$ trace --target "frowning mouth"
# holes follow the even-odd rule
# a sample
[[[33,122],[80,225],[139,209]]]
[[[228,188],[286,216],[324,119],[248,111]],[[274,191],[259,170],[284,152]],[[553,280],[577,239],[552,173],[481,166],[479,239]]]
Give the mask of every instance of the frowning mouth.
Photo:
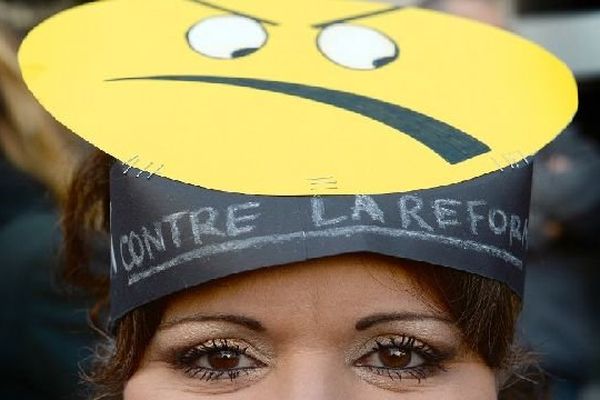
[[[331,89],[300,84],[247,78],[193,75],[162,75],[158,76],[132,77],[110,79],[106,82],[145,80],[192,82],[229,85],[273,92],[307,99],[332,106],[352,112],[382,123],[418,141],[436,153],[450,164],[456,164],[486,153],[492,151],[489,147],[472,136],[450,125],[421,113],[401,106],[365,96]]]

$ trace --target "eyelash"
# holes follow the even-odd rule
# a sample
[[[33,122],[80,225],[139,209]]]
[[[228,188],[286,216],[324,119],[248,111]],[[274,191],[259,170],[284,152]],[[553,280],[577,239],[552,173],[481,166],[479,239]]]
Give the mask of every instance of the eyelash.
[[[228,379],[232,381],[239,378],[243,374],[247,375],[256,369],[262,368],[264,364],[247,354],[248,348],[234,343],[229,339],[214,339],[197,346],[178,352],[175,356],[175,366],[179,369],[183,370],[185,374],[192,378],[208,381],[213,381],[223,379]],[[220,353],[225,352],[231,353],[239,357],[246,357],[257,365],[253,367],[245,367],[226,369],[214,369],[195,365],[204,357]]]
[[[411,379],[415,379],[419,382],[433,376],[436,372],[445,371],[444,363],[451,358],[451,354],[445,353],[417,340],[416,338],[407,336],[402,336],[398,337],[390,337],[383,339],[376,339],[375,344],[371,351],[360,358],[355,364],[356,367],[365,369],[379,376],[383,376],[392,380]],[[411,355],[415,354],[423,359],[423,364],[414,367],[400,368],[379,367],[367,365],[360,365],[361,361],[382,351],[387,350],[396,350],[396,349]]]
[[[409,336],[400,336],[398,337],[382,337],[375,339],[372,349],[354,362],[354,366],[390,380],[416,379],[419,383],[438,372],[447,370],[442,365],[453,356],[438,350]],[[173,364],[191,378],[207,381],[215,381],[223,379],[228,379],[233,382],[243,374],[248,376],[255,370],[265,367],[263,363],[248,354],[248,348],[236,343],[230,339],[214,339],[194,347],[176,352]],[[376,366],[363,364],[364,360],[386,350],[399,350],[411,356],[416,355],[423,360],[422,364],[414,367],[394,368]],[[223,352],[227,352],[239,357],[246,357],[256,366],[225,369],[214,369],[197,365],[202,358]]]

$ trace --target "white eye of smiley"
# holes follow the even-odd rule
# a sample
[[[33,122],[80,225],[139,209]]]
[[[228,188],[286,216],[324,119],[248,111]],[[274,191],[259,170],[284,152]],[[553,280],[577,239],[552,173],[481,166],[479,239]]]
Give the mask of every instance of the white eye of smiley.
[[[341,23],[327,26],[320,33],[317,40],[318,46],[322,53],[328,58],[335,63],[348,68],[360,70],[370,70],[379,68],[395,60],[398,56],[398,48],[394,42],[389,38],[376,30],[362,26]]]
[[[187,38],[190,45],[194,50],[202,54],[213,58],[224,59],[232,59],[249,55],[253,53],[265,45],[268,37],[266,32],[259,22],[247,17],[235,15],[226,15],[208,18],[197,23],[188,31]]]

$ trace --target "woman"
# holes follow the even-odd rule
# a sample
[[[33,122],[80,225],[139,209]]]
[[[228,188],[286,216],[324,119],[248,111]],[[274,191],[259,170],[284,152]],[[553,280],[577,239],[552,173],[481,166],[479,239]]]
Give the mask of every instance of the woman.
[[[531,166],[527,157],[551,140],[573,116],[577,94],[568,68],[544,51],[497,29],[423,10],[352,2],[284,3],[266,0],[250,4],[116,0],[77,8],[45,22],[30,35],[19,53],[23,75],[33,93],[60,121],[123,163],[101,154],[84,166],[73,185],[65,216],[67,251],[72,273],[110,303],[112,343],[101,352],[92,380],[99,384],[99,398],[315,398],[495,399],[508,380],[515,358],[511,343],[522,292]],[[86,226],[110,231],[112,254],[110,282],[83,272]]]
[[[206,398],[227,392],[231,398],[324,398],[398,398],[493,399],[519,365],[519,354],[512,346],[513,333],[520,306],[520,299],[504,284],[472,274],[416,262],[364,253],[353,253],[252,272],[218,280],[154,302],[128,313],[119,324],[109,346],[101,349],[91,380],[99,385],[99,394],[128,399],[165,399]],[[108,283],[79,269],[86,247],[80,228],[87,221],[99,221],[98,209],[108,215],[108,167],[111,163],[104,154],[98,154],[83,170],[74,183],[64,224],[67,232],[66,253],[76,282],[87,282],[90,288],[108,293]]]

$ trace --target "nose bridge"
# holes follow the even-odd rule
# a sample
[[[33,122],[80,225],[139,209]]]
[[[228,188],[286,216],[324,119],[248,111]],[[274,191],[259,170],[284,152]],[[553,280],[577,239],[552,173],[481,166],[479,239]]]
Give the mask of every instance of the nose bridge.
[[[274,380],[277,386],[272,392],[272,399],[285,400],[349,400],[353,399],[351,387],[353,379],[343,361],[333,353],[316,350],[308,350],[295,353],[281,361],[275,372]]]

